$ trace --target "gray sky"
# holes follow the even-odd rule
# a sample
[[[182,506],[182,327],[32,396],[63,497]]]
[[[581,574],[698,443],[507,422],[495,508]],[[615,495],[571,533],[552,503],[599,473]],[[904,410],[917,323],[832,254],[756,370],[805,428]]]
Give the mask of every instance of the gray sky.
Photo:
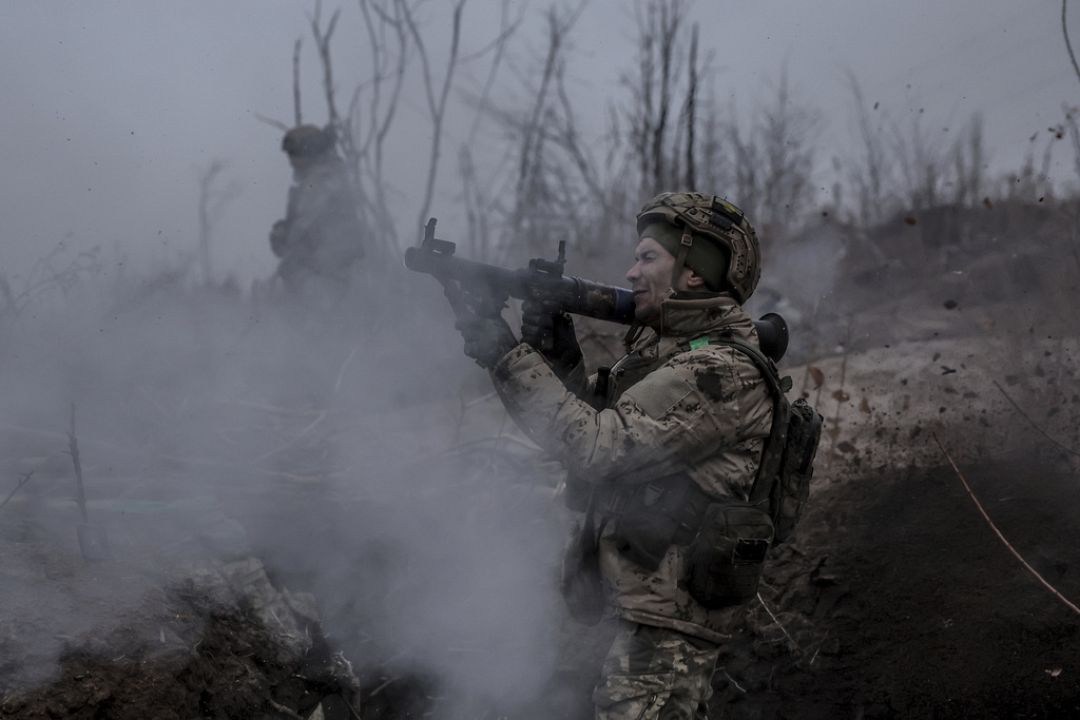
[[[194,252],[196,240],[196,176],[215,157],[230,162],[227,178],[242,185],[242,194],[230,205],[217,230],[215,265],[247,279],[270,273],[273,265],[266,238],[271,223],[282,215],[289,175],[276,130],[255,120],[255,112],[283,120],[291,118],[291,54],[293,39],[306,32],[308,3],[265,0],[218,2],[6,2],[0,3],[0,91],[5,107],[0,145],[4,171],[0,184],[0,269],[18,273],[65,237],[77,249],[101,244],[106,260],[159,261]],[[869,100],[899,119],[924,107],[927,127],[958,128],[976,111],[984,112],[990,161],[998,169],[1017,167],[1033,134],[1061,121],[1063,103],[1080,104],[1080,84],[1070,68],[1060,30],[1061,5],[1055,0],[865,1],[819,0],[813,3],[740,3],[697,0],[691,15],[702,24],[702,42],[716,52],[716,84],[746,113],[774,87],[785,62],[796,97],[820,109],[824,122],[819,155],[822,160],[850,151],[852,104],[843,72],[854,70]],[[599,120],[606,102],[619,99],[618,73],[632,64],[632,4],[616,0],[592,0],[573,32],[572,83],[584,119]],[[419,207],[429,132],[417,83],[403,102],[392,145],[396,197],[402,208]],[[338,85],[342,95],[365,76],[363,36],[355,3],[346,3],[336,38]],[[459,103],[448,126],[443,181],[432,213],[451,218],[456,172],[453,160],[474,116]],[[464,53],[486,45],[498,27],[498,2],[471,0],[465,11]],[[540,53],[543,3],[531,2],[513,54],[526,70],[530,53]],[[325,119],[311,39],[305,37],[306,117],[321,123]],[[433,56],[439,56],[448,3],[434,2],[422,8]],[[488,71],[485,59],[462,68],[461,87],[475,87]],[[1053,171],[1063,178],[1072,173],[1070,153],[1061,147]],[[1080,7],[1069,16],[1075,43],[1080,41]],[[496,101],[514,96],[505,83],[495,94]],[[450,225],[441,231],[448,237],[464,229]]]

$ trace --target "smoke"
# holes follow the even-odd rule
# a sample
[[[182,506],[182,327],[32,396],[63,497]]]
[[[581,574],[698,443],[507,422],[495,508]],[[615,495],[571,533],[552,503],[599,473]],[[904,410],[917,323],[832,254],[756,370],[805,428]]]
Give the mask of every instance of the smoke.
[[[85,279],[67,298],[5,315],[0,328],[0,443],[4,445],[3,489],[31,470],[33,477],[0,512],[0,572],[6,581],[0,584],[0,690],[44,681],[66,643],[119,626],[132,609],[185,568],[256,553],[280,583],[314,593],[323,614],[324,630],[361,670],[380,666],[433,679],[448,715],[472,702],[524,703],[540,694],[555,665],[557,629],[565,618],[554,584],[565,522],[552,493],[560,472],[519,438],[479,369],[462,356],[451,316],[434,281],[396,271],[377,291],[358,294],[336,310],[296,307],[283,297],[245,297],[209,286],[193,286],[166,272],[153,279],[132,280],[101,275]],[[66,433],[73,407],[92,526],[104,528],[114,560],[84,564],[75,534],[79,519]]]

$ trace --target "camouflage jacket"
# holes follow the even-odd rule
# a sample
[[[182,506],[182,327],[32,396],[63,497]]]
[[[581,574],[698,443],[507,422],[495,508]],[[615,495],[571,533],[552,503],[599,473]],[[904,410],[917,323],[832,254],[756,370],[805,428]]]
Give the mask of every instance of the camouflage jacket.
[[[584,481],[594,486],[628,485],[687,475],[711,499],[747,500],[771,425],[772,399],[765,381],[751,360],[733,348],[700,340],[727,335],[758,345],[751,318],[731,299],[720,295],[692,299],[669,298],[663,305],[660,331],[647,330],[612,369],[606,398],[595,405],[585,400],[596,380],[562,383],[539,353],[524,343],[509,352],[491,372],[495,386],[515,421],[537,444],[560,457],[572,481]],[[685,576],[685,547],[671,545],[656,571],[648,572],[624,556],[616,547],[617,520],[605,525],[600,541],[600,570],[616,613],[629,621],[669,628],[719,643],[728,637],[742,607],[708,611],[693,600],[679,583]]]

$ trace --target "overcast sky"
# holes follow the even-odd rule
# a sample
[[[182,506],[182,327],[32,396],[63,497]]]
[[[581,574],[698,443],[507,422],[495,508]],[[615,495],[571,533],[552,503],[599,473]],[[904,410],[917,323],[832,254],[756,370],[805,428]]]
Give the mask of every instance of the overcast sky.
[[[255,113],[283,120],[292,118],[291,55],[293,40],[305,32],[310,3],[279,0],[71,2],[1,0],[0,9],[0,93],[4,107],[0,149],[0,270],[16,274],[65,238],[76,249],[100,245],[107,259],[164,260],[195,252],[198,170],[218,158],[228,161],[227,178],[243,188],[217,227],[215,265],[247,279],[270,273],[273,265],[266,238],[272,222],[282,215],[290,172],[279,150],[280,132],[256,120]],[[1061,121],[1063,103],[1080,105],[1080,85],[1068,61],[1060,28],[1061,4],[1056,0],[840,1],[741,3],[699,0],[691,8],[704,44],[716,52],[716,85],[747,112],[774,87],[785,62],[796,97],[820,109],[824,120],[819,155],[823,160],[851,149],[852,103],[844,75],[849,68],[859,77],[868,98],[898,118],[924,107],[928,127],[958,128],[976,111],[984,112],[991,163],[998,169],[1018,166],[1031,136]],[[600,120],[605,101],[618,99],[617,75],[632,64],[632,3],[619,0],[592,0],[573,32],[572,86],[584,119]],[[397,199],[406,208],[420,205],[423,175],[413,170],[425,160],[430,135],[416,83],[403,103],[393,153]],[[345,2],[337,36],[339,89],[344,94],[367,74],[357,5]],[[473,114],[458,105],[448,131],[444,184],[431,212],[452,217],[456,149],[467,135]],[[498,2],[471,0],[466,7],[463,53],[483,47],[498,30]],[[513,53],[520,67],[528,72],[528,57],[541,51],[543,1],[524,4],[526,21]],[[311,41],[305,44],[306,105],[310,120],[325,121]],[[431,2],[421,9],[434,57],[440,53],[449,2]],[[461,87],[476,87],[488,69],[483,59],[462,69]],[[1054,170],[1062,178],[1071,172],[1071,159],[1063,146]],[[1070,29],[1080,43],[1080,8],[1070,8]],[[509,83],[496,92],[496,100],[514,96]],[[443,226],[444,236],[464,229]]]

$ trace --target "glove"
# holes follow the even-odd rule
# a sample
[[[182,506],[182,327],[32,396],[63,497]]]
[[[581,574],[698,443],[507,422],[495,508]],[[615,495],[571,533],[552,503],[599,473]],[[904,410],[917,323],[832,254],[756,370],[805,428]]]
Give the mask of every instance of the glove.
[[[528,299],[522,304],[522,340],[540,352],[551,365],[557,376],[563,379],[581,362],[583,355],[577,340],[573,321],[568,313],[562,312],[558,303],[551,303],[540,300]]]
[[[273,226],[270,235],[270,243],[273,254],[279,258],[285,256],[287,238],[286,234],[287,228],[285,220],[277,220]]]
[[[512,349],[518,345],[518,341],[514,336],[509,326],[500,315],[484,316],[462,313],[454,326],[461,332],[465,342],[464,353],[485,369],[490,370]]]

